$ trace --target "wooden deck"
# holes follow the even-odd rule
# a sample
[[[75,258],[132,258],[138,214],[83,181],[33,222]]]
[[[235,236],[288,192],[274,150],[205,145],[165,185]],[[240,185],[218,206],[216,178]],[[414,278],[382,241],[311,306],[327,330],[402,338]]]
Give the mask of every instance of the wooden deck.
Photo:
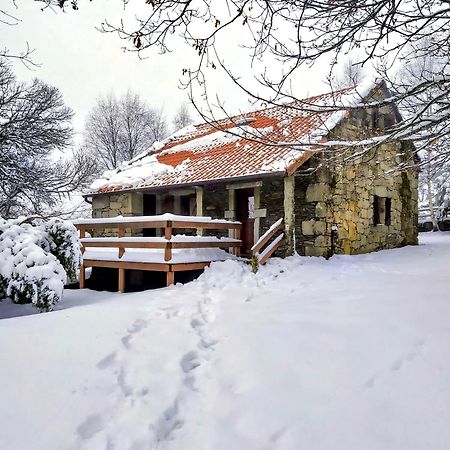
[[[160,216],[147,216],[123,218],[93,219],[79,220],[73,223],[79,230],[82,247],[83,259],[80,269],[80,288],[85,288],[85,271],[87,267],[102,267],[118,269],[118,292],[125,292],[125,270],[132,270],[167,272],[166,285],[174,284],[175,272],[203,269],[213,261],[226,259],[214,257],[208,259],[208,255],[186,255],[184,250],[191,249],[195,250],[206,249],[224,249],[233,250],[235,256],[239,256],[242,243],[240,238],[241,226],[240,222],[231,222],[224,220],[212,220],[206,217],[186,217],[167,214]],[[174,235],[173,229],[180,230],[197,230],[197,234],[201,234],[204,229],[221,231],[228,230],[229,238],[218,238],[214,236],[186,236]],[[126,230],[135,230],[137,229],[153,229],[160,230],[161,237],[138,237],[126,236]],[[87,232],[108,229],[109,233],[113,230],[118,235],[110,237],[87,237]],[[117,254],[95,253],[95,249],[118,249]],[[127,249],[142,250],[141,254],[126,251]],[[85,253],[93,248],[94,254]],[[176,256],[173,251],[177,252]]]

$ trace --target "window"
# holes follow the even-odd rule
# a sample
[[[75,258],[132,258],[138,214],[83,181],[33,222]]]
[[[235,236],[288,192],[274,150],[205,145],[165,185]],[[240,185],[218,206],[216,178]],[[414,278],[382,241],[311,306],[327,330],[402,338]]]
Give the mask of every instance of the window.
[[[375,195],[373,203],[373,224],[376,225],[382,224],[387,225],[391,225],[391,198],[387,197],[381,197]]]

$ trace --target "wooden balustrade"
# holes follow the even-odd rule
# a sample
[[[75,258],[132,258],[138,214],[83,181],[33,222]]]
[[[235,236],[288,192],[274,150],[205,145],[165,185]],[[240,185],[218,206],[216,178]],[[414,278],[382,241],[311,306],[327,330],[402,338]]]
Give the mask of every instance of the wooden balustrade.
[[[280,231],[284,230],[284,224],[283,219],[280,219],[272,225],[260,238],[251,249],[252,253],[252,258],[253,270],[256,272],[258,265],[264,265],[267,261],[283,242],[284,240],[284,233],[278,234]],[[262,252],[261,250],[265,247],[266,247]]]
[[[222,220],[214,220],[204,217],[186,217],[167,214],[160,216],[147,216],[123,218],[91,219],[73,221],[74,225],[79,229],[83,256],[88,248],[118,248],[118,258],[96,257],[83,257],[83,263],[80,269],[80,288],[85,287],[85,267],[104,267],[117,268],[119,272],[119,292],[125,292],[125,269],[161,271],[167,272],[167,285],[174,283],[174,272],[185,270],[194,270],[201,269],[209,265],[211,261],[187,261],[173,262],[173,250],[218,248],[225,249],[233,249],[236,256],[240,256],[240,249],[242,242],[240,238],[241,228],[241,223]],[[173,230],[181,230],[184,229],[193,229],[226,230],[231,231],[232,238],[219,238],[212,236],[178,236],[173,234]],[[163,261],[153,260],[148,254],[148,260],[133,260],[133,255],[126,255],[126,249],[158,249],[163,251]],[[141,229],[149,228],[160,229],[163,237],[126,237],[126,230]],[[111,237],[86,237],[86,232],[104,229],[112,230],[117,229],[117,236]]]

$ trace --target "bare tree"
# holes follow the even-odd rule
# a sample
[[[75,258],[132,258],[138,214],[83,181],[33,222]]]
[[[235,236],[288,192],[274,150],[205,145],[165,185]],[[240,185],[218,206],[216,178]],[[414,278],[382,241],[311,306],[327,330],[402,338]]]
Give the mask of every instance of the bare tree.
[[[417,51],[437,57],[447,58],[444,65],[419,82],[408,86],[401,92],[395,89],[392,96],[379,102],[380,106],[395,103],[401,108],[411,97],[423,98],[422,94],[430,91],[431,97],[417,106],[417,112],[386,130],[384,140],[413,139],[424,145],[450,133],[450,100],[448,94],[450,79],[450,6],[449,0],[400,0],[395,2],[380,0],[369,1],[363,0],[341,1],[315,0],[292,1],[274,0],[223,0],[206,2],[202,0],[148,0],[148,11],[135,9],[136,21],[103,22],[103,32],[118,33],[120,37],[129,42],[129,49],[142,53],[153,47],[164,53],[169,51],[173,45],[179,47],[179,35],[183,38],[187,47],[196,51],[199,57],[192,65],[181,68],[185,85],[191,88],[191,96],[196,91],[195,100],[206,99],[207,104],[202,112],[206,119],[214,120],[214,109],[208,101],[207,80],[212,70],[221,70],[232,79],[234,83],[256,102],[279,104],[287,99],[298,100],[290,87],[299,70],[312,67],[317,61],[327,61],[331,71],[347,55],[357,49],[360,55],[354,63],[362,66],[370,62],[384,78],[389,78],[399,57],[405,63],[418,57]],[[221,48],[231,34],[242,37],[241,45],[247,49],[252,66],[260,68],[255,76],[257,84],[239,78],[238,67],[224,57]],[[411,51],[411,46],[430,36],[430,45],[425,49]],[[41,0],[46,4],[69,6],[69,1]],[[361,142],[348,142],[347,146],[361,147]],[[122,0],[126,8],[133,8],[133,3]],[[429,115],[430,103],[436,107]],[[362,104],[353,108],[365,108]],[[192,89],[196,85],[199,92]]]
[[[355,62],[354,58],[349,57],[345,60],[342,67],[338,66],[335,67],[335,71],[336,73],[329,76],[328,83],[335,89],[339,89],[356,86],[362,82],[366,76],[364,66]]]
[[[175,131],[179,130],[193,123],[193,121],[190,115],[188,107],[186,103],[183,103],[179,108],[172,122],[174,130]]]
[[[61,94],[57,88],[48,85],[37,79],[27,84],[18,81],[5,60],[0,60],[0,215],[8,217],[27,212],[39,212],[46,208],[55,204],[60,197],[74,191],[85,179],[92,166],[83,155],[78,155],[65,161],[55,161],[56,151],[66,148],[71,140],[72,130],[70,124],[73,112],[64,104]]]
[[[445,197],[441,192],[447,188],[443,184],[443,174],[450,172],[450,138],[446,135],[442,135],[430,141],[425,138],[422,142],[418,141],[417,150],[421,159],[422,171],[420,178],[422,194],[425,194],[426,198],[424,202],[428,208],[434,231],[438,231],[438,211],[444,207]],[[408,85],[416,85],[427,81],[430,77],[442,70],[448,59],[428,54],[426,49],[432,46],[431,38],[426,37],[408,48],[408,52],[417,54],[415,59],[407,61],[403,66],[396,77],[390,77],[398,93],[403,93]],[[423,113],[423,105],[429,104],[426,114],[430,117],[439,112],[438,107],[433,101],[434,97],[440,93],[430,89],[408,97],[403,104],[404,114],[409,117],[416,116]],[[421,132],[426,135],[431,134],[439,135],[439,131],[432,127]]]
[[[135,93],[128,92],[118,100],[113,94],[99,99],[97,103],[88,116],[85,129],[85,142],[84,146],[89,153],[95,156],[98,160],[99,169],[114,169],[123,161],[132,159],[138,154],[150,147],[153,142],[164,138],[167,134],[167,126],[161,111],[152,109]]]

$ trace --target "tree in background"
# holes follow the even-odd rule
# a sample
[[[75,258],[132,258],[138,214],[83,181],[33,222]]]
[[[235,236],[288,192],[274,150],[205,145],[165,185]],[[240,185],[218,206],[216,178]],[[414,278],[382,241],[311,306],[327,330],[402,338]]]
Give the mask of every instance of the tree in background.
[[[416,148],[421,161],[422,170],[420,174],[420,196],[422,211],[426,208],[433,225],[433,231],[438,231],[438,222],[441,212],[448,206],[450,165],[450,139],[447,134],[439,133],[439,125],[432,126],[420,131],[416,140]],[[417,55],[415,59],[406,62],[396,76],[391,78],[391,82],[397,93],[401,95],[412,85],[426,84],[437,73],[441,72],[446,65],[448,58],[438,57],[428,53],[427,49],[433,45],[430,37],[426,37],[408,48],[408,52]],[[408,117],[418,117],[418,121],[424,113],[427,117],[439,116],[442,103],[434,103],[435,96],[439,96],[440,89],[435,90],[429,89],[410,96],[402,105],[403,109],[402,113]],[[430,142],[429,135],[436,136]],[[424,112],[424,105],[429,105]]]
[[[329,77],[328,83],[332,86],[333,89],[339,89],[356,86],[360,84],[364,79],[367,75],[364,67],[356,62],[354,58],[348,57],[344,62],[343,66],[341,67],[338,66],[335,74]]]
[[[151,108],[136,94],[129,91],[118,99],[113,94],[100,98],[95,107],[91,110],[86,123],[84,138],[84,147],[86,151],[97,158],[98,169],[116,169],[121,162],[132,159],[137,155],[150,147],[153,142],[163,139],[167,134],[167,125],[162,112]]]
[[[199,57],[179,68],[184,85],[190,88],[191,96],[197,104],[206,103],[201,110],[205,120],[215,120],[214,109],[223,115],[224,110],[209,102],[208,79],[220,71],[225,74],[249,97],[258,105],[266,104],[278,105],[287,100],[298,100],[292,89],[304,69],[314,70],[317,62],[328,64],[330,74],[336,65],[351,52],[359,52],[355,63],[360,65],[373,64],[382,79],[390,76],[400,58],[404,64],[416,60],[418,53],[409,49],[425,37],[430,36],[430,46],[420,51],[437,58],[446,58],[446,63],[424,80],[406,87],[404,91],[373,105],[380,106],[396,103],[401,109],[411,97],[424,98],[420,95],[428,91],[432,98],[417,105],[422,113],[404,117],[401,122],[394,124],[383,132],[383,142],[415,139],[429,142],[450,133],[450,99],[448,95],[448,86],[450,82],[450,17],[448,0],[400,0],[396,2],[359,0],[345,1],[308,0],[302,1],[264,0],[222,0],[218,1],[188,0],[147,1],[148,8],[137,8],[134,2],[119,0],[135,14],[135,20],[104,21],[101,26],[104,32],[116,33],[129,43],[129,49],[143,54],[147,49],[153,48],[164,54],[175,46],[180,48],[180,36],[187,49],[195,51]],[[224,49],[229,41],[248,52],[248,67],[242,58],[228,57]],[[83,6],[81,1],[40,0],[43,4],[76,9]],[[360,139],[344,144],[351,151],[361,146]],[[428,114],[430,103],[436,106],[432,115]],[[351,107],[362,109],[364,105],[358,104]],[[343,105],[331,105],[334,111]],[[246,75],[254,73],[254,80]],[[310,105],[302,104],[305,109]]]
[[[188,107],[186,103],[183,103],[179,108],[172,122],[174,131],[177,131],[193,123],[193,121],[190,115]]]
[[[68,147],[71,141],[72,130],[71,125],[72,111],[64,104],[60,90],[36,79],[29,83],[22,83],[17,80],[6,60],[0,58],[0,215],[6,218],[21,214],[40,213],[55,205],[61,197],[70,193],[77,189],[92,171],[92,161],[80,152],[67,160],[58,159],[58,152]]]

